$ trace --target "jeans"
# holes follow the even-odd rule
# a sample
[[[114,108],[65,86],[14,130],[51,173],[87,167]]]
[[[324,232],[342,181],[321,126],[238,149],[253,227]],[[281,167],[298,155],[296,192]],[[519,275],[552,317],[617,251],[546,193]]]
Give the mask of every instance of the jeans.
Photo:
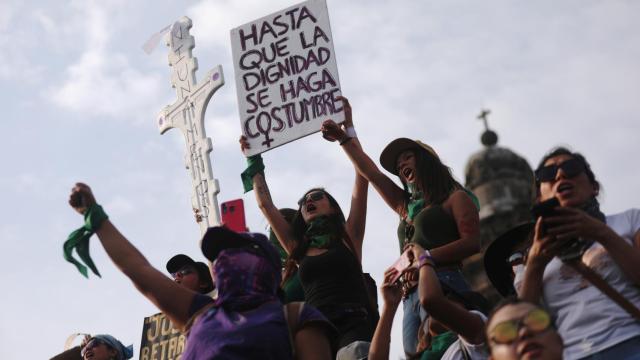
[[[421,307],[418,290],[416,289],[407,296],[403,301],[403,346],[405,353],[415,353],[418,342],[418,332],[420,325],[428,315],[426,311]],[[436,272],[440,281],[456,291],[470,291],[469,286],[459,270],[445,270]]]

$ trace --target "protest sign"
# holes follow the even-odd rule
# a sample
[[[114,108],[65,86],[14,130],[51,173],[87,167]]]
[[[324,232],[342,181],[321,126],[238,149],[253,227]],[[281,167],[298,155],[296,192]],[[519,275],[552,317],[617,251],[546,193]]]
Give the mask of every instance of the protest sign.
[[[159,313],[145,318],[143,328],[140,352],[140,360],[179,360],[184,350],[185,342],[185,336],[178,330],[174,328],[167,317],[163,313]]]
[[[251,147],[246,154],[248,156],[263,152],[318,131],[324,120],[331,119],[339,123],[344,121],[342,102],[335,98],[341,94],[337,68],[327,8],[325,0],[308,0],[231,30],[232,50],[242,133],[246,136]]]

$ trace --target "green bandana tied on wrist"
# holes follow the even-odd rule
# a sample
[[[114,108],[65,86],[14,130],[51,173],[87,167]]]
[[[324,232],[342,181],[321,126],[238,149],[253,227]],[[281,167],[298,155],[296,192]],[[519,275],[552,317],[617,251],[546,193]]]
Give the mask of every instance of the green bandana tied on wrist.
[[[243,185],[244,191],[246,193],[253,190],[253,178],[256,174],[263,173],[265,167],[261,155],[257,154],[258,155],[251,156],[247,158],[247,168],[241,173],[241,177]]]
[[[84,225],[70,234],[63,246],[63,257],[69,262],[75,265],[82,275],[88,278],[87,266],[91,269],[93,273],[99,277],[101,276],[89,254],[89,239],[108,217],[100,205],[94,204],[88,208],[84,215]],[[80,259],[83,263],[77,260],[72,256],[72,252],[74,247]]]

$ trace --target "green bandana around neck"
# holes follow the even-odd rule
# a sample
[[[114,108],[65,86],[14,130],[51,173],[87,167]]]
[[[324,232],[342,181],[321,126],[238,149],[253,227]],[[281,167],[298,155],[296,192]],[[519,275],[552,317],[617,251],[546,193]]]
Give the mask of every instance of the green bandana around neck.
[[[408,184],[408,190],[411,195],[407,207],[407,215],[410,220],[413,220],[416,215],[424,208],[425,204],[424,195],[422,191],[417,191],[415,184]]]
[[[94,204],[88,208],[84,215],[84,225],[71,233],[63,245],[63,255],[66,260],[76,266],[78,270],[84,277],[88,278],[87,266],[91,269],[93,273],[99,277],[101,276],[89,254],[89,239],[108,217],[100,205]],[[72,254],[74,248],[82,262],[75,259]]]
[[[441,359],[443,355],[450,346],[458,339],[458,335],[452,331],[448,331],[437,335],[432,338],[431,345],[428,349],[424,351],[420,359],[423,360],[437,360]]]
[[[244,192],[246,193],[253,190],[253,177],[258,174],[264,172],[265,167],[261,155],[257,154],[258,155],[251,156],[247,158],[247,167],[241,174],[241,179],[243,184]]]
[[[329,216],[319,216],[310,222],[304,235],[310,240],[309,247],[318,248],[326,248],[328,245],[332,237],[338,235],[338,229],[336,228],[334,220]]]

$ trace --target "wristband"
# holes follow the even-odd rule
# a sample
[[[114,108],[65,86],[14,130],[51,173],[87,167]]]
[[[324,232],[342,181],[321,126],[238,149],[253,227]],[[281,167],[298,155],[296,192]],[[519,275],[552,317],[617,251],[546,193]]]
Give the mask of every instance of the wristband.
[[[339,144],[341,145],[341,146],[350,141],[354,138],[352,137],[348,137],[348,135],[345,139],[341,140]]]
[[[418,258],[418,266],[420,267],[429,263],[430,266],[435,266],[435,262],[429,251],[430,250],[425,250],[425,252],[421,255]]]
[[[352,126],[350,126],[346,128],[346,132],[347,136],[351,137],[352,138],[357,138],[357,134],[354,127]]]

